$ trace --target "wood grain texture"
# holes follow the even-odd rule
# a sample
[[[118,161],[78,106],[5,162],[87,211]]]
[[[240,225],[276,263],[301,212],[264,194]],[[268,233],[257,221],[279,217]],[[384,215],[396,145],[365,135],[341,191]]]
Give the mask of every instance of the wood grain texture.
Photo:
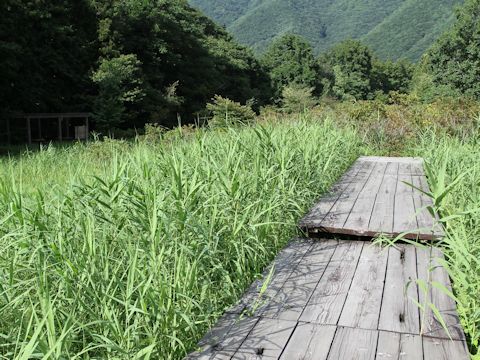
[[[443,255],[439,250],[426,246],[420,247],[409,244],[397,244],[393,247],[383,249],[365,242],[349,241],[320,240],[315,242],[303,241],[292,242],[288,247],[303,246],[309,250],[297,249],[304,255],[277,295],[283,300],[270,302],[261,315],[251,317],[227,312],[200,343],[198,351],[189,355],[187,359],[314,359],[469,359],[464,335],[459,324],[454,302],[442,293],[430,289],[418,298],[419,291],[415,280],[425,278],[427,282],[437,281],[449,289],[450,285],[447,272],[439,266]],[[445,316],[454,337],[461,339],[451,341],[430,312],[427,316],[422,336],[420,322],[421,313],[412,301],[417,299],[434,303]]]
[[[230,359],[235,353],[255,326],[259,320],[259,318],[249,317],[245,317],[241,319],[235,314],[228,314],[219,321],[219,322],[200,342],[200,349],[197,351],[189,355],[186,359],[193,360],[206,360],[215,359],[217,360]]]
[[[369,223],[369,231],[374,234],[379,234],[384,233],[388,234],[393,232],[394,209],[398,170],[399,165],[396,163],[388,163],[386,172],[382,180],[382,183],[377,194],[376,199]]]
[[[310,234],[318,236],[322,234],[331,236],[332,234],[372,238],[381,234],[391,237],[395,237],[401,234],[407,239],[437,240],[443,236],[441,229],[432,230],[435,222],[433,217],[423,208],[432,201],[424,194],[414,189],[411,185],[424,189],[428,192],[428,186],[423,169],[423,160],[418,158],[364,157],[360,157],[351,168],[334,187],[335,191],[321,198],[311,211],[300,221],[299,225]]]
[[[451,285],[449,276],[442,264],[444,257],[442,252],[436,248],[425,248],[421,249],[417,249],[418,280],[424,282],[427,289],[426,291],[419,290],[419,299],[422,304],[433,304],[440,314],[447,327],[447,332],[430,307],[426,305],[426,311],[421,313],[421,321],[423,334],[424,336],[458,340],[465,340],[465,337],[456,308],[456,303],[451,297],[436,285],[439,284],[451,293]]]
[[[321,325],[306,323],[299,323],[296,328],[280,359],[287,360],[297,359],[308,360],[326,360],[336,331],[336,326],[326,325]]]
[[[350,241],[346,241],[340,243],[337,247],[323,275],[311,297],[306,305],[300,318],[301,321],[317,323],[318,324],[331,324],[336,325],[341,314],[357,265],[364,244],[360,242]]]
[[[397,189],[395,195],[394,216],[393,229],[393,233],[401,233],[405,232],[412,233],[416,233],[418,228],[415,212],[415,207],[413,197],[413,188],[406,183],[412,183],[411,175],[400,175],[400,168],[397,180]]]
[[[460,341],[454,341],[443,339],[424,337],[423,340],[424,356],[424,360],[466,360],[470,359],[465,343]]]
[[[388,263],[379,322],[379,329],[382,330],[402,333],[419,334],[419,310],[414,301],[418,301],[418,296],[417,287],[412,282],[417,278],[416,267],[416,256],[415,245],[398,244],[389,248]]]
[[[229,309],[226,312],[240,314],[244,312],[262,313],[264,307],[268,305],[282,287],[286,281],[290,276],[306,253],[308,253],[314,242],[309,239],[294,239],[279,253],[272,264],[263,272],[262,277],[251,285],[239,302]],[[274,270],[273,274],[264,293],[260,295],[260,291],[270,272],[272,265]]]
[[[352,208],[348,217],[343,225],[343,228],[348,230],[367,233],[369,228],[369,224],[372,213],[385,173],[387,169],[388,163],[377,163],[372,173],[363,189],[361,191]]]
[[[376,356],[376,360],[391,360],[395,359],[416,360],[423,360],[423,349],[421,336],[408,334],[403,334],[391,332],[386,332],[380,331],[378,341]]]
[[[257,324],[234,355],[234,359],[247,359],[251,360],[256,359],[278,359],[286,345],[290,337],[296,326],[296,322],[282,320],[280,319],[271,319],[263,318]]]
[[[281,289],[265,308],[262,314],[264,317],[275,318],[280,318],[286,320],[298,320],[308,300],[315,289],[332,257],[337,248],[338,241],[334,240],[330,240],[321,242],[312,247],[297,267],[292,273]]]
[[[371,246],[365,243],[351,287],[348,293],[347,299],[338,324],[341,326],[356,327],[366,329],[377,329],[378,325],[384,287],[385,278],[388,255],[388,249],[383,249],[377,246]]]
[[[337,201],[319,225],[327,231],[330,231],[334,229],[343,229],[346,221],[361,192],[364,188],[373,172],[375,168],[380,165],[372,162],[366,162],[355,179],[355,181],[351,182],[344,192]]]
[[[328,360],[375,360],[376,347],[378,338],[378,331],[377,331],[339,327],[336,332],[328,358]]]
[[[364,166],[364,163],[356,161],[350,168],[332,187],[327,194],[325,194],[322,198],[311,210],[305,217],[300,220],[299,226],[319,226],[325,217],[350,184],[357,179],[357,176],[363,176],[360,172]]]

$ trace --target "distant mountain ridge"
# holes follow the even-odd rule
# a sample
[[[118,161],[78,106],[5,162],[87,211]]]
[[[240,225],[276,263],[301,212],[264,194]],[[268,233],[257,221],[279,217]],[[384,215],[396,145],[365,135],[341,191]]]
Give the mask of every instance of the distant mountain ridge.
[[[359,39],[371,46],[378,56],[391,59],[406,58],[417,61],[423,53],[451,24],[454,19],[454,7],[464,0],[235,0],[190,0],[191,4],[201,10],[218,22],[222,24],[241,42],[252,47],[257,52],[263,51],[274,38],[286,33],[295,33],[303,36],[311,42],[317,52],[322,52],[348,37]]]

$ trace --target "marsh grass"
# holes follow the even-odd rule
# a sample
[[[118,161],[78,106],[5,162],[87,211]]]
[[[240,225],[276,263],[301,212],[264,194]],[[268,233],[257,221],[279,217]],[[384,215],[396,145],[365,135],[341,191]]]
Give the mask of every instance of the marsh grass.
[[[429,181],[436,207],[446,235],[440,245],[445,252],[446,260],[442,263],[448,271],[452,279],[454,296],[457,302],[459,314],[473,354],[477,353],[480,342],[480,194],[480,133],[479,129],[468,136],[457,137],[431,132],[424,133],[412,147],[410,153],[414,155],[422,155],[429,164]]]
[[[357,135],[348,129],[339,130],[330,123],[300,119],[279,125],[262,124],[236,129],[200,130],[159,143],[110,141],[60,148],[48,147],[39,152],[0,161],[0,359],[178,359],[194,348],[197,341],[228,305],[235,302],[245,289],[295,233],[295,223],[319,195],[336,180],[362,151],[362,145]]]

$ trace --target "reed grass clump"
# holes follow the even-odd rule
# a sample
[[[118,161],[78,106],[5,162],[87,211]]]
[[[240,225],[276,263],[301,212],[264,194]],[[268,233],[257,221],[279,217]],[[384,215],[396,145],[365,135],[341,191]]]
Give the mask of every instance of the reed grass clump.
[[[451,277],[460,317],[469,342],[472,353],[477,353],[480,343],[480,140],[480,132],[478,128],[468,136],[458,137],[431,131],[420,134],[416,141],[409,144],[408,153],[414,155],[423,156],[435,172],[435,176],[429,179],[431,189],[450,184],[453,185],[441,202],[439,210],[443,218],[447,219],[444,224],[446,236],[440,245],[444,249],[447,261],[445,265]]]
[[[37,153],[28,153],[21,157],[0,160],[0,359],[178,359],[194,348],[197,341],[223,310],[235,301],[295,232],[295,223],[317,197],[337,179],[362,151],[361,141],[353,131],[336,129],[331,123],[302,119],[275,126],[267,123],[236,129],[198,130],[187,137],[177,136],[166,142],[139,141],[135,142],[107,141],[62,148],[48,147]]]

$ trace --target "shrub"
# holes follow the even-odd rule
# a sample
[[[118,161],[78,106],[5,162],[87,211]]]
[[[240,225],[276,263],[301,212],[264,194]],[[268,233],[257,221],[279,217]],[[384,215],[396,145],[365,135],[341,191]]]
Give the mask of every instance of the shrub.
[[[126,104],[132,104],[137,103],[143,98],[145,94],[143,89],[141,69],[140,70],[141,63],[134,54],[122,55],[115,58],[109,59],[104,59],[101,63],[97,71],[93,74],[92,79],[98,86],[99,90],[99,94],[95,102],[95,118],[98,129],[102,131],[110,130],[117,127],[127,120],[126,111]]]
[[[301,85],[294,84],[284,87],[282,93],[282,108],[286,113],[302,112],[308,109],[313,108],[317,103],[317,101],[312,94],[315,88],[311,87],[306,87]]]
[[[210,127],[227,127],[237,125],[245,125],[253,122],[255,118],[255,113],[249,104],[245,105],[241,105],[240,103],[236,102],[218,95],[216,95],[213,99],[213,103],[207,104],[207,110],[211,113],[212,117],[209,122]]]
[[[144,141],[151,144],[159,143],[162,138],[162,135],[165,133],[166,129],[158,124],[159,123],[146,123],[145,126],[144,131],[144,135],[140,139]]]

